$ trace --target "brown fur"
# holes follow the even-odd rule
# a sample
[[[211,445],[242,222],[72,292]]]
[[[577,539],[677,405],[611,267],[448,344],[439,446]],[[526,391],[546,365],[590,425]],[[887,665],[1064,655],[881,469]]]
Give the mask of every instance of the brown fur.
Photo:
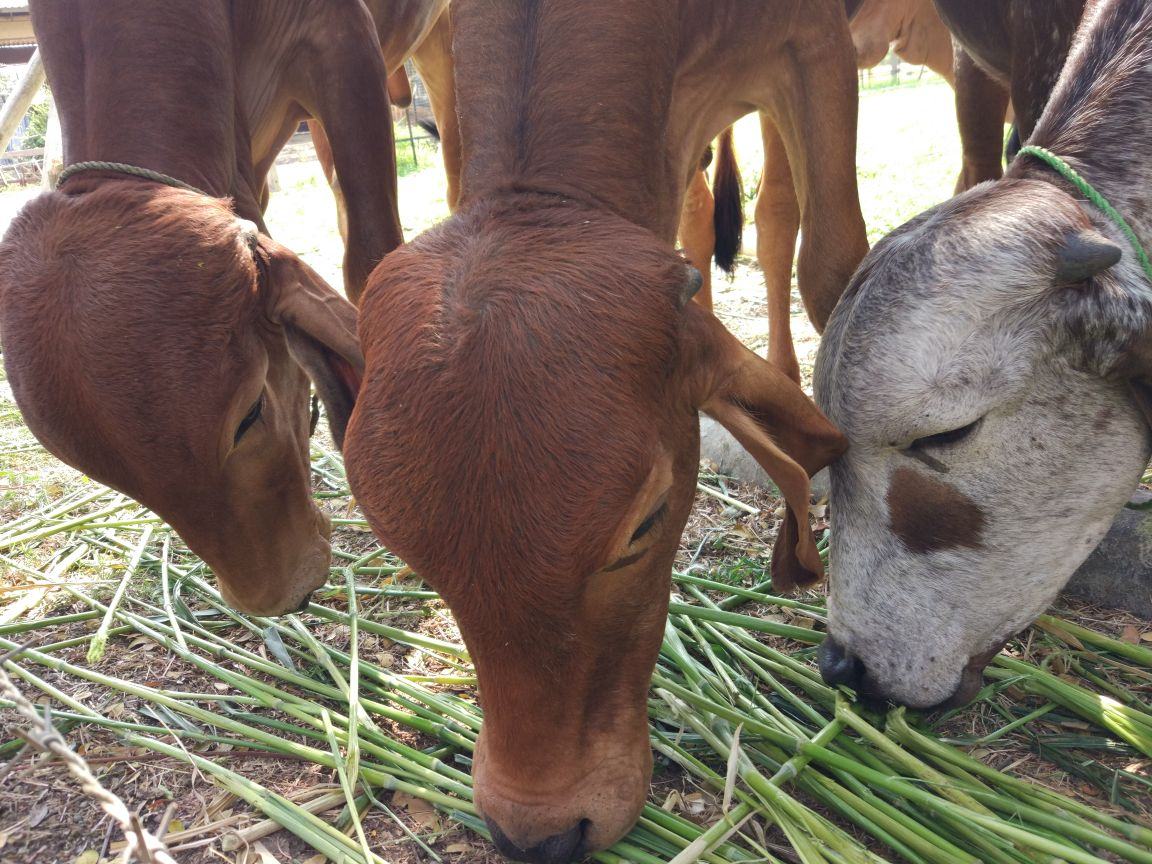
[[[435,120],[434,133],[439,142],[448,182],[446,197],[450,209],[455,209],[459,193],[460,145],[456,119],[451,57],[451,37],[447,0],[367,0],[366,5],[373,16],[382,49],[386,68],[390,71],[388,90],[392,105],[405,108],[411,101],[410,86],[402,64],[411,57],[427,92]],[[316,120],[308,120],[318,160],[336,198],[339,225],[343,237],[347,240],[347,232],[344,193],[333,162],[333,155],[322,126]],[[364,108],[372,108],[370,99]]]
[[[979,548],[985,519],[983,512],[971,499],[943,482],[910,468],[899,468],[893,474],[886,497],[889,510],[889,527],[908,549],[917,554],[958,547]]]
[[[768,295],[769,359],[797,382],[801,374],[792,341],[790,323],[793,263],[796,257],[796,240],[800,225],[800,209],[786,145],[770,112],[761,112],[764,164],[755,206],[757,253]],[[953,57],[951,37],[929,0],[867,0],[851,11],[850,28],[859,68],[869,68],[882,60],[892,46],[906,62],[925,64],[952,82]],[[724,153],[716,170],[715,203],[708,194],[702,175],[691,180],[678,232],[688,258],[706,274],[705,289],[701,294],[707,308],[711,308],[709,272],[712,258],[726,271],[740,243],[734,226],[743,227],[743,200],[725,174]],[[958,86],[958,112],[961,89],[965,91],[965,100],[984,122],[981,138],[973,133],[964,142],[965,166],[962,176],[968,184],[999,175],[1007,93],[997,85],[991,97],[966,82]],[[799,290],[811,320],[821,331],[838,295],[820,295],[800,281]],[[971,154],[992,151],[995,175],[980,176],[987,161]],[[715,222],[714,232],[705,220]]]
[[[851,20],[851,28],[859,69],[869,69],[881,63],[891,48],[905,62],[915,65],[925,65],[952,83],[952,44],[950,35],[935,9],[932,0],[866,0]]]
[[[840,0],[795,3],[736,0],[632,4],[462,0],[452,6],[457,94],[464,155],[460,210],[452,219],[390,256],[373,275],[360,314],[367,375],[347,436],[349,480],[376,533],[445,596],[476,663],[486,718],[473,763],[477,805],[508,854],[551,863],[606,846],[631,827],[647,793],[651,761],[646,729],[646,689],[663,631],[672,559],[691,504],[698,467],[698,414],[702,408],[728,426],[776,478],[800,527],[777,551],[782,583],[823,572],[807,522],[808,474],[840,453],[844,442],[794,383],[738,343],[700,304],[684,302],[696,280],[672,249],[684,188],[709,140],[750,104],[778,110],[787,140],[804,181],[802,283],[834,298],[864,247],[853,166],[855,88],[850,39]],[[657,527],[633,542],[637,526],[659,511]]]
[[[213,195],[233,197],[236,213],[260,226],[267,195],[264,178],[279,149],[303,119],[317,117],[332,140],[337,171],[356,176],[358,182],[346,190],[349,227],[344,266],[346,294],[355,301],[372,267],[403,239],[397,210],[392,133],[383,64],[373,23],[357,0],[257,2],[234,5],[218,0],[175,7],[150,7],[145,15],[125,0],[107,0],[97,8],[78,0],[38,0],[31,9],[46,69],[61,114],[65,163],[94,160],[125,162],[165,172]]]
[[[51,451],[85,472],[140,500],[170,522],[217,574],[225,597],[243,610],[271,614],[292,610],[328,575],[328,523],[310,498],[308,378],[324,398],[338,444],[358,386],[362,363],[355,337],[355,309],[293,255],[237,218],[260,225],[265,173],[281,143],[308,112],[328,127],[337,167],[356,164],[365,183],[350,198],[346,277],[354,295],[377,260],[400,241],[383,61],[371,18],[355,1],[152,4],[40,0],[31,6],[34,27],[61,118],[65,161],[121,161],[166,173],[206,191],[203,196],[109,171],[85,171],[28,206],[0,246],[0,329],[13,390],[32,430]],[[240,421],[258,404],[260,418],[239,437]],[[382,109],[356,115],[366,102]]]
[[[387,91],[391,105],[397,108],[406,109],[411,105],[412,99],[411,85],[404,67],[400,67],[389,74],[387,82]]]
[[[794,505],[807,507],[807,473],[835,457],[843,444],[802,393],[740,345],[695,303],[680,308],[685,272],[681,261],[646,231],[598,208],[557,197],[524,194],[487,198],[397,252],[377,273],[365,298],[363,336],[370,371],[349,431],[347,460],[350,480],[375,532],[445,596],[477,664],[486,717],[476,769],[477,795],[486,816],[522,849],[567,829],[574,804],[593,824],[587,839],[596,848],[633,821],[646,791],[650,759],[646,736],[645,692],[662,631],[670,564],[696,488],[698,407],[724,418],[758,451]],[[662,493],[669,512],[637,550],[624,542]],[[821,568],[810,534],[777,556],[818,574]],[[666,463],[668,478],[647,494],[648,478]],[[510,809],[504,789],[520,803]]]

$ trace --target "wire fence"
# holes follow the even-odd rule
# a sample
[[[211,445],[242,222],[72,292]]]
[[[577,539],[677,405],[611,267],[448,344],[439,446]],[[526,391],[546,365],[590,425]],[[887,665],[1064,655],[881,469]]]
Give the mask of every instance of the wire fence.
[[[430,100],[427,90],[412,61],[408,60],[404,67],[408,76],[411,92],[411,102],[405,109],[393,109],[397,125],[396,143],[398,150],[404,146],[410,151],[414,168],[420,168],[419,149],[416,142],[427,142],[438,141],[438,133],[434,134],[429,130],[436,128]]]
[[[903,62],[893,51],[883,61],[874,67],[858,70],[859,89],[863,92],[919,85],[923,83],[938,82],[944,79],[925,65],[916,65]]]
[[[0,183],[4,187],[37,185],[41,182],[45,137],[51,100],[47,86],[43,86],[25,115],[8,145],[0,156]],[[24,69],[24,64],[0,65],[0,95],[5,100],[13,92]]]

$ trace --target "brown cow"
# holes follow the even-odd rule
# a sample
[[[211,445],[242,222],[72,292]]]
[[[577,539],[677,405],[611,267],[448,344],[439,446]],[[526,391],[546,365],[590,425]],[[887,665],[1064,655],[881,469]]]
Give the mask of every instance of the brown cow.
[[[412,98],[403,64],[410,55],[427,92],[438,131],[447,180],[446,198],[450,209],[455,209],[459,193],[460,146],[455,103],[451,56],[451,33],[447,0],[364,0],[376,22],[386,67],[389,71],[389,94],[394,105],[405,107]],[[332,160],[331,149],[320,123],[309,121],[309,127],[319,161],[336,199],[338,219],[342,236],[346,236],[345,206],[340,180]],[[402,83],[407,93],[407,101],[402,103],[396,98]]]
[[[980,69],[1006,89],[1011,97],[1019,140],[1024,141],[1030,136],[1046,104],[1062,68],[1085,7],[1085,0],[934,0],[939,14],[967,55],[965,65]],[[969,115],[960,115],[961,132],[984,137],[978,130],[980,122],[990,122],[982,112],[974,111]],[[966,122],[973,125],[966,130]]]
[[[850,25],[859,69],[869,69],[881,63],[891,49],[906,63],[926,66],[952,83],[952,41],[948,30],[943,25],[931,0],[865,0],[851,20]]]
[[[755,208],[757,255],[767,288],[769,331],[768,358],[797,382],[801,377],[790,328],[792,272],[799,218],[793,179],[783,143],[769,114],[760,113],[764,157]],[[864,0],[851,19],[850,26],[859,69],[868,69],[881,62],[891,47],[906,62],[925,65],[952,83],[954,65],[952,39],[930,0]],[[691,181],[678,233],[687,257],[700,268],[706,280],[697,300],[711,309],[710,265],[714,252],[720,268],[731,271],[743,227],[742,192],[728,129],[720,139],[715,168],[715,190],[709,190],[703,169]],[[1007,103],[1007,92],[977,69],[965,69],[962,85],[957,88],[958,112],[977,112],[982,125],[960,123],[967,132],[960,183],[963,187],[999,176],[1003,142],[1003,119]],[[996,155],[994,161],[985,158],[989,151]],[[812,317],[820,330],[823,320]]]
[[[356,167],[363,182],[350,204],[351,235],[346,273],[352,281],[400,242],[385,75],[374,25],[358,0],[138,4],[127,0],[34,0],[30,11],[60,114],[66,164],[102,159],[152,169],[203,191],[203,195],[112,170],[84,170],[28,205],[12,226],[0,251],[0,332],[13,392],[31,430],[59,458],[137,499],[164,517],[215,571],[228,602],[245,611],[272,615],[297,608],[329,573],[328,521],[311,500],[309,458],[309,376],[324,399],[338,443],[356,392],[362,362],[355,337],[355,309],[286,249],[259,233],[265,170],[305,110],[318,116],[329,130],[338,166]]]
[[[461,205],[457,215],[389,256],[373,274],[360,311],[367,372],[347,435],[347,476],[377,536],[439,590],[455,614],[476,665],[486,717],[474,757],[475,801],[503,852],[530,861],[559,862],[612,843],[632,826],[647,794],[652,759],[647,737],[646,692],[666,618],[670,569],[693,498],[698,470],[698,408],[724,423],[775,477],[790,505],[772,563],[777,588],[818,577],[821,567],[807,522],[808,476],[841,451],[841,438],[790,379],[745,348],[699,305],[688,302],[700,279],[673,250],[686,183],[709,139],[751,107],[775,114],[800,181],[804,231],[800,262],[801,289],[820,311],[831,309],[867,244],[855,190],[855,57],[840,0],[669,0],[623,4],[610,0],[456,0],[452,7],[457,92],[464,153]]]

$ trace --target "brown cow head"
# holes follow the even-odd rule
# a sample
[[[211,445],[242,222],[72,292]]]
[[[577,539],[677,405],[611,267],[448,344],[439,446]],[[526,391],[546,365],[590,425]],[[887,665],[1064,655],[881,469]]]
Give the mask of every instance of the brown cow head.
[[[362,363],[355,337],[355,310],[292,254],[237,219],[224,201],[135,181],[106,181],[82,194],[49,193],[30,203],[13,223],[0,250],[0,335],[13,392],[31,430],[54,455],[99,480],[132,496],[165,518],[217,574],[223,594],[234,607],[257,614],[280,614],[297,608],[325,580],[330,555],[328,521],[311,500],[309,465],[309,375],[325,401],[338,441],[354,400]]]
[[[665,624],[672,561],[693,500],[698,467],[698,408],[711,412],[755,452],[802,515],[807,513],[808,474],[842,451],[842,438],[786,376],[742,347],[709,312],[687,301],[700,278],[648,232],[619,218],[560,198],[515,196],[474,207],[392,254],[372,275],[361,311],[366,378],[348,430],[347,465],[352,487],[378,536],[441,592],[456,617],[478,670],[485,720],[474,759],[475,799],[503,852],[523,860],[553,862],[611,844],[632,826],[644,802],[650,778],[646,693]],[[779,580],[819,573],[820,565],[806,521],[779,553]]]

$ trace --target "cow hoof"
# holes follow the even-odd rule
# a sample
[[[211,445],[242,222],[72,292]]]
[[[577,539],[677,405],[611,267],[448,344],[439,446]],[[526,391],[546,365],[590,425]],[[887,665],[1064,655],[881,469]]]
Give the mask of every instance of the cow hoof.
[[[1147,619],[1152,619],[1152,511],[1123,509],[1115,518],[1106,536],[1074,574],[1064,590],[1064,594],[1098,605],[1125,610]],[[1138,491],[1132,500],[1135,504],[1152,500],[1150,493]]]

